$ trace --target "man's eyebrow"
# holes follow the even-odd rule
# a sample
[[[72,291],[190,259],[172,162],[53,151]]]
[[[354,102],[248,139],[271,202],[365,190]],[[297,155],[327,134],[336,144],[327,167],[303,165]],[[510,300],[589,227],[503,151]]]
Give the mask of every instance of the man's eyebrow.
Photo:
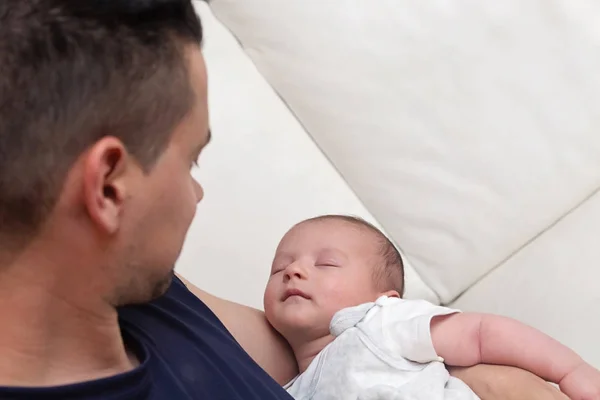
[[[212,133],[211,129],[208,129],[207,136],[207,138],[204,144],[205,145],[207,145],[211,142],[212,138]]]

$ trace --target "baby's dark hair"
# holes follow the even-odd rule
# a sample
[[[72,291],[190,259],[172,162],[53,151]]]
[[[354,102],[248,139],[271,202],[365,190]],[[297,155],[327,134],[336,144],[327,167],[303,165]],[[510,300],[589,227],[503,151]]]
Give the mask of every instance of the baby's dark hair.
[[[385,234],[372,224],[359,217],[348,215],[327,214],[308,219],[304,222],[313,222],[331,220],[336,220],[346,222],[359,228],[367,231],[375,235],[379,244],[379,250],[381,257],[381,264],[374,268],[373,275],[374,281],[378,288],[383,291],[396,290],[402,298],[404,291],[404,267],[401,255],[397,248]]]

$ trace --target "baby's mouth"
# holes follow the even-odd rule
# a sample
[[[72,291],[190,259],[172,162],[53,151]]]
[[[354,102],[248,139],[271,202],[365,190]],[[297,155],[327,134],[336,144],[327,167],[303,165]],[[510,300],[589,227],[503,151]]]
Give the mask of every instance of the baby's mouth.
[[[292,289],[287,289],[284,293],[283,298],[282,296],[282,301],[285,301],[289,298],[294,296],[301,297],[305,299],[311,299],[311,297],[302,291],[298,289]]]

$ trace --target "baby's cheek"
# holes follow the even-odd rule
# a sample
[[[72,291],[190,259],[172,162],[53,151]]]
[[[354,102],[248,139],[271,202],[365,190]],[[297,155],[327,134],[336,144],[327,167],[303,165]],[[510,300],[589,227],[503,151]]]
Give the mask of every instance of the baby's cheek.
[[[270,324],[274,326],[278,325],[277,312],[275,312],[275,304],[272,298],[273,297],[269,297],[268,293],[265,293],[264,302],[263,301],[265,316],[267,320],[268,320]]]
[[[357,306],[364,303],[375,301],[377,296],[371,293],[372,292],[360,284],[359,286],[355,285],[349,285],[341,287],[336,293],[338,308],[340,309],[344,308]]]
[[[265,292],[263,298],[263,304],[266,312],[272,308],[274,304],[275,296],[275,289],[272,285],[268,284],[265,290]]]
[[[331,288],[328,292],[328,308],[334,313],[344,308],[349,307],[354,305],[354,295],[352,289],[341,283],[336,286]]]

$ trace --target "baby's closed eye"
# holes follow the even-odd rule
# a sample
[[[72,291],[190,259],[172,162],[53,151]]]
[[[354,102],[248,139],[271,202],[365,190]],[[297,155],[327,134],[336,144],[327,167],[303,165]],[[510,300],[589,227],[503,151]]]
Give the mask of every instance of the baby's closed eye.
[[[280,273],[284,271],[285,267],[286,266],[276,266],[278,267],[273,267],[271,271],[271,275],[275,275]]]
[[[319,260],[314,264],[318,267],[339,267],[341,266],[339,262],[332,260]]]

